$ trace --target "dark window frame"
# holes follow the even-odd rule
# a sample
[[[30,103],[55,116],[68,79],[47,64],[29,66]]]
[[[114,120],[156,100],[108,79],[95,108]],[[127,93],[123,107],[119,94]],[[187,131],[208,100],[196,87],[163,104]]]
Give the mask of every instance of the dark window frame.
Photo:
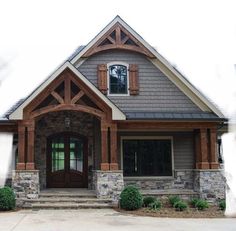
[[[108,82],[107,80],[108,88],[108,95],[115,96],[128,96],[129,94],[129,65],[125,63],[121,62],[112,62],[107,64],[107,74]],[[111,68],[116,66],[120,67],[124,67],[126,69],[125,82],[125,86],[122,92],[122,77],[124,77],[124,75],[119,76],[121,77],[120,85],[120,87],[118,83],[116,83],[111,83],[112,81]],[[117,92],[113,91],[116,88],[117,88]],[[113,87],[112,86],[112,84],[113,84]]]
[[[174,158],[173,141],[173,137],[171,136],[159,137],[153,136],[155,137],[144,137],[133,136],[129,137],[121,137],[121,148],[122,156],[121,154],[122,160],[121,158],[122,167],[124,174],[125,177],[173,177],[174,173]],[[168,173],[163,171],[162,173],[156,173],[159,171],[156,169],[154,169],[156,167],[150,166],[151,165],[153,164],[149,162],[149,164],[150,168],[153,167],[154,170],[155,174],[145,174],[149,171],[142,170],[143,169],[148,169],[148,165],[147,163],[142,166],[142,160],[145,160],[145,157],[140,153],[137,154],[136,161],[138,163],[132,165],[133,169],[137,167],[138,167],[137,172],[127,173],[126,170],[125,164],[124,141],[136,141],[140,143],[140,142],[149,141],[158,141],[168,141],[169,143],[170,150],[168,151],[169,153],[169,160],[163,165],[168,164]],[[154,164],[158,163],[157,160],[159,158],[165,158],[164,154],[163,153],[155,156],[151,156],[151,158],[155,159]],[[162,159],[159,163],[159,164],[163,164],[163,160]],[[132,153],[129,158],[133,159],[132,158]],[[157,149],[159,147],[156,147],[156,151]],[[165,165],[164,170],[166,167]],[[159,149],[161,149],[160,146]]]

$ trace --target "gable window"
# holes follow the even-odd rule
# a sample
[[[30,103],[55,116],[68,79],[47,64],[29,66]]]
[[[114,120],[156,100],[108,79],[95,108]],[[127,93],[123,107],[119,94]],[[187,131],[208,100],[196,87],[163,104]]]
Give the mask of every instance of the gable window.
[[[124,139],[122,144],[123,148],[123,164],[124,176],[172,176],[172,145],[171,139],[166,138],[162,139],[151,139],[134,138],[130,139]]]
[[[128,69],[126,65],[117,64],[113,64],[108,66],[108,86],[109,94],[112,95],[127,95],[128,93]]]

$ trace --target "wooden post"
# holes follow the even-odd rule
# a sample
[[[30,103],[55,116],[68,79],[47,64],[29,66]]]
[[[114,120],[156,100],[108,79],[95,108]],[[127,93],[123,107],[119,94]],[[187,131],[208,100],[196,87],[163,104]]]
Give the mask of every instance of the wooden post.
[[[197,168],[200,169],[209,169],[208,154],[207,132],[207,129],[205,128],[201,128],[200,130],[199,145],[200,151],[199,162],[197,164]]]
[[[101,161],[101,170],[106,171],[110,170],[109,169],[108,156],[108,126],[106,122],[102,120],[101,121],[101,158],[102,156]]]
[[[217,129],[213,128],[211,129],[210,130],[210,135],[209,140],[210,144],[209,148],[210,147],[209,153],[210,159],[210,168],[213,169],[218,169],[219,166],[218,161],[216,155],[216,143],[217,139],[216,130]]]
[[[26,129],[24,125],[21,120],[21,122],[18,123],[18,160],[17,167],[16,165],[17,170],[25,170],[25,131]]]
[[[195,168],[198,169],[200,161],[200,130],[198,129],[197,128],[194,132],[194,136],[195,152]]]
[[[110,129],[110,149],[111,157],[110,170],[118,170],[117,152],[117,124],[111,124]]]
[[[27,156],[26,169],[29,170],[33,170],[35,169],[34,156],[34,138],[35,124],[33,120],[31,121],[29,121],[27,125]]]

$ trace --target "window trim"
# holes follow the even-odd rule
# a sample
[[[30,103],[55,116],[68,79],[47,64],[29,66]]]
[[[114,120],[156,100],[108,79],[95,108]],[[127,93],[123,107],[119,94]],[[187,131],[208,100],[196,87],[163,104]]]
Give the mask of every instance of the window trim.
[[[107,96],[130,96],[129,85],[129,64],[121,61],[113,61],[115,62],[111,62],[107,63]],[[118,94],[110,93],[110,82],[109,67],[113,65],[121,65],[126,66],[127,70],[127,93],[125,94]]]
[[[139,179],[159,179],[159,178],[163,179],[174,178],[174,149],[173,140],[173,136],[121,136],[120,139],[120,145],[121,149],[120,151],[121,157],[120,162],[121,170],[123,170],[123,140],[160,140],[170,140],[171,142],[171,149],[172,171],[172,175],[168,176],[124,176],[124,179],[134,179],[132,180]]]

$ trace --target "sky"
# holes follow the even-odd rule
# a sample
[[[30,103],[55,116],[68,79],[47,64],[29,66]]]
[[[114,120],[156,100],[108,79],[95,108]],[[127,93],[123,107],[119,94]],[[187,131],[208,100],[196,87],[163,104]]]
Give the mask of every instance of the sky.
[[[0,0],[0,115],[6,111],[13,104],[21,98],[25,97],[30,93],[80,45],[85,45],[111,21],[116,15],[120,15],[124,20],[161,54],[183,73],[191,82],[216,104],[221,108],[226,115],[236,115],[236,61],[236,1],[232,0],[213,1],[209,0],[201,1],[190,0],[186,1],[156,0],[121,0],[117,1],[109,0],[92,1],[68,0],[15,0]]]

